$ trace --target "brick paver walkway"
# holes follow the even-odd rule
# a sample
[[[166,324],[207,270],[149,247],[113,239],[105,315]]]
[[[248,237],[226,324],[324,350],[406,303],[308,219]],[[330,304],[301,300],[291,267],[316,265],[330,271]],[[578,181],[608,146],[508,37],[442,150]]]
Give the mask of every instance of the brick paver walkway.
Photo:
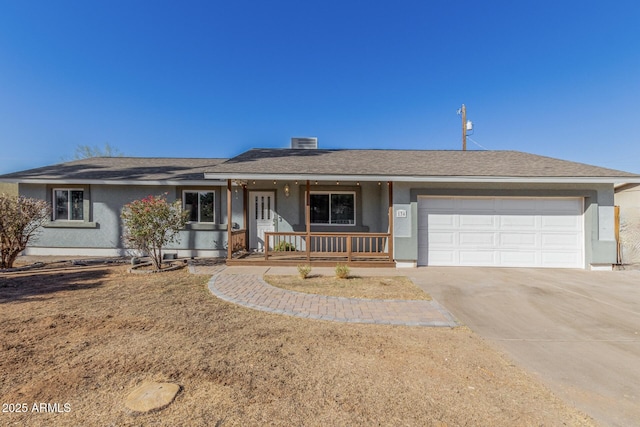
[[[269,285],[257,274],[225,274],[219,269],[209,282],[209,290],[220,299],[247,307],[268,312],[307,318],[343,322],[419,326],[436,326],[453,327],[458,325],[452,315],[435,301],[409,300],[383,300],[361,299],[326,296],[289,291]]]

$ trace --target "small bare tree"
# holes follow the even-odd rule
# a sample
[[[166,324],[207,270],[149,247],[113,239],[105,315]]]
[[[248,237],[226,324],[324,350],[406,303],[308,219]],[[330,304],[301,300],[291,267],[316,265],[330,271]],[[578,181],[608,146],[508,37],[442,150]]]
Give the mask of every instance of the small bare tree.
[[[117,148],[113,147],[108,143],[105,143],[104,147],[84,145],[78,145],[75,150],[74,157],[75,160],[96,157],[123,157],[123,155]]]
[[[117,148],[112,146],[108,143],[105,143],[103,147],[96,145],[91,146],[89,145],[80,145],[76,146],[73,157],[66,156],[62,156],[60,159],[65,162],[73,160],[78,160],[97,157],[122,157],[125,155]]]
[[[184,228],[188,220],[189,213],[183,210],[179,199],[173,203],[168,203],[165,196],[149,196],[141,200],[136,200],[124,206],[121,216],[125,229],[124,239],[134,247],[147,253],[151,258],[155,271],[161,270],[162,261],[162,248],[167,244],[177,240],[179,231]]]
[[[43,200],[28,198],[21,196],[9,196],[5,194],[0,194],[0,268],[12,268],[16,258],[38,234],[42,226],[49,220],[51,211],[50,204]]]

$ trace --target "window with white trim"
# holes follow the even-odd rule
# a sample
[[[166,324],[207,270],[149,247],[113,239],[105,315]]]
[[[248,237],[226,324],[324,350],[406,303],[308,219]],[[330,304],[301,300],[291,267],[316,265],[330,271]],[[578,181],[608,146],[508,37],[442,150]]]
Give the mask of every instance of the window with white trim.
[[[189,212],[189,222],[198,223],[215,223],[215,213],[214,204],[215,196],[213,191],[196,191],[188,190],[183,192],[183,209]]]
[[[72,189],[53,189],[53,221],[84,221],[84,190],[71,188]]]
[[[326,225],[355,225],[355,192],[311,192],[310,197],[310,206],[311,224]]]

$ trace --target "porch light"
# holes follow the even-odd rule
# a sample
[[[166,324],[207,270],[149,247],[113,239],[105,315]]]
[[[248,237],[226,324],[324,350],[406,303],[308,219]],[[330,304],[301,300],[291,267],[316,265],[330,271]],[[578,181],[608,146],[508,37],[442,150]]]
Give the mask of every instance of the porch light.
[[[274,180],[273,184],[275,185],[278,183]]]
[[[284,191],[285,197],[289,197],[290,195],[290,188],[288,182],[284,187]]]

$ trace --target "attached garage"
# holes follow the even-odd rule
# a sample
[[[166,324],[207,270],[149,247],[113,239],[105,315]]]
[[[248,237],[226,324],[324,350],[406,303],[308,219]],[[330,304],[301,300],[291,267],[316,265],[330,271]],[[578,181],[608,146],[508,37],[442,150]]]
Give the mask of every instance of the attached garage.
[[[418,201],[418,265],[429,266],[474,266],[584,268],[584,198],[460,197],[445,197],[419,196]]]

